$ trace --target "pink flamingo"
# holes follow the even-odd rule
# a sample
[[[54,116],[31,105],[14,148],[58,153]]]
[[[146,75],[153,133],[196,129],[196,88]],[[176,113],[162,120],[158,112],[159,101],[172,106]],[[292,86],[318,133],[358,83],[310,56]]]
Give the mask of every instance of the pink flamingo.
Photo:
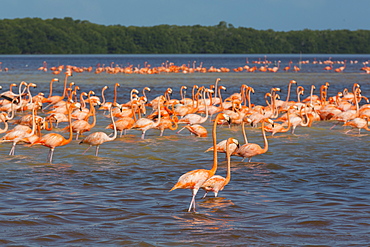
[[[177,189],[190,189],[192,192],[192,198],[188,211],[189,213],[193,207],[194,213],[196,209],[195,202],[195,197],[197,193],[205,181],[206,181],[215,174],[218,165],[217,160],[216,141],[217,137],[216,136],[216,132],[217,122],[222,119],[228,119],[228,116],[220,112],[217,116],[213,125],[213,131],[212,131],[214,150],[213,161],[213,165],[210,170],[204,169],[198,169],[190,171],[184,174],[179,178],[177,183],[174,185],[170,191]]]
[[[73,136],[71,120],[71,107],[70,103],[66,104],[69,122],[69,137],[70,138],[66,139],[61,135],[57,133],[50,133],[43,136],[38,140],[32,144],[30,145],[40,144],[49,148],[49,152],[47,160],[50,163],[52,163],[53,156],[55,148],[61,146],[63,146],[69,144],[72,140]]]
[[[203,198],[205,198],[208,192],[213,191],[216,198],[217,196],[219,191],[222,191],[226,185],[230,182],[231,176],[231,160],[230,158],[232,151],[229,147],[233,144],[238,146],[239,144],[237,140],[233,138],[228,138],[226,142],[226,148],[227,168],[227,173],[226,178],[223,177],[219,175],[214,175],[205,182],[204,184],[200,187],[206,191],[206,192]]]
[[[106,133],[102,132],[96,132],[92,133],[85,138],[81,140],[82,141],[78,144],[87,144],[90,146],[82,153],[85,154],[92,146],[96,146],[96,149],[95,156],[98,156],[99,146],[105,142],[107,142],[115,140],[117,136],[117,131],[116,124],[115,124],[112,112],[112,108],[110,108],[110,116],[112,121],[114,132],[113,137],[109,137]]]

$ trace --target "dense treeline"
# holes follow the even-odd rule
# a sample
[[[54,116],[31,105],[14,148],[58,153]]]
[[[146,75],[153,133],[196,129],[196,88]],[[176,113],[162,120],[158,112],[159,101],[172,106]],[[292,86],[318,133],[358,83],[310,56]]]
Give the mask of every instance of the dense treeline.
[[[232,25],[222,22],[215,26],[186,26],[164,25],[149,27],[142,27],[114,25],[108,26],[95,24],[66,17],[62,19],[57,18],[44,20],[39,18],[7,19],[0,20],[0,54],[200,54],[204,53],[227,54],[251,54],[256,53],[260,54],[283,53],[289,54],[295,53],[350,54],[370,54],[370,30],[351,31],[347,30],[309,30],[282,32],[278,32],[271,30],[258,30],[242,27],[236,28]]]

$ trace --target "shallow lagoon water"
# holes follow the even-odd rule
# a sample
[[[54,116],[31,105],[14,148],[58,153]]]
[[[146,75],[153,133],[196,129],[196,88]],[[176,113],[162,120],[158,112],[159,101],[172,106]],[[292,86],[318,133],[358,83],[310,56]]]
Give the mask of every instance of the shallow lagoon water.
[[[345,134],[348,129],[339,125],[331,130],[334,121],[314,122],[312,127],[298,127],[295,134],[285,133],[272,136],[268,133],[269,150],[266,154],[254,157],[251,163],[243,162],[237,157],[232,158],[232,179],[217,198],[209,197],[202,199],[203,191],[197,194],[197,213],[187,212],[191,197],[190,190],[168,191],[183,173],[197,168],[210,168],[212,164],[212,154],[203,152],[212,145],[211,134],[206,138],[197,138],[184,131],[179,134],[166,129],[164,137],[159,137],[159,130],[148,130],[145,141],[140,139],[140,131],[130,130],[127,135],[102,145],[99,152],[99,157],[95,157],[93,149],[82,155],[87,146],[81,145],[75,140],[67,146],[56,148],[53,165],[46,163],[48,149],[41,146],[17,146],[15,156],[9,156],[10,144],[4,143],[0,145],[1,164],[0,189],[3,199],[0,204],[0,243],[5,246],[44,246],[57,245],[80,246],[271,246],[366,246],[370,241],[369,147],[370,133],[363,130],[360,135],[355,131]],[[136,88],[140,91],[146,85],[153,89],[148,95],[149,100],[164,92],[168,86],[174,89],[173,97],[178,99],[180,85],[211,85],[219,76],[221,85],[228,87],[225,95],[237,92],[242,84],[251,85],[255,90],[251,103],[264,104],[263,95],[273,87],[281,87],[283,91],[280,96],[284,99],[288,82],[293,79],[306,88],[304,97],[309,95],[309,89],[312,84],[318,87],[326,82],[330,82],[329,97],[356,83],[360,83],[363,95],[370,97],[370,77],[359,70],[360,65],[354,65],[342,74],[327,73],[312,65],[298,73],[289,72],[267,73],[223,73],[142,75],[74,73],[70,80],[79,85],[82,91],[94,90],[99,96],[103,85],[111,86],[108,100],[112,100],[113,83],[120,82],[118,103],[128,101],[130,89]],[[24,81],[38,84],[34,92],[48,92],[50,78],[64,78],[36,70],[46,59],[50,64],[57,59],[60,64],[91,65],[113,61],[118,58],[110,56],[20,56],[1,56],[4,65],[14,63],[8,73],[0,72],[1,84],[7,91],[7,83]],[[195,57],[189,56],[133,56],[136,60],[124,57],[131,64],[141,63],[153,57],[159,62],[169,59],[185,63],[192,60],[209,61],[209,65],[220,66],[225,63],[233,67],[246,61],[244,56],[203,56]],[[218,126],[218,140],[234,137],[243,140],[240,126]],[[263,144],[260,129],[247,127],[248,141]],[[98,112],[96,131],[104,131],[110,120]],[[220,153],[218,174],[226,176],[225,155]],[[61,93],[62,83],[55,83],[55,94]],[[283,59],[297,61],[300,57],[283,55]],[[369,60],[369,56],[358,56],[359,61]],[[206,122],[205,126],[210,133],[212,122]]]

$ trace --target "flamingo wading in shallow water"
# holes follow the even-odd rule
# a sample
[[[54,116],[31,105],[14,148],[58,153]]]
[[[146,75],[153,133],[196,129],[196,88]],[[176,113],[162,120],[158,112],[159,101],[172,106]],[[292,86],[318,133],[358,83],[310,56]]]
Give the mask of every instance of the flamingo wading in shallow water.
[[[217,145],[216,129],[218,121],[222,119],[230,119],[226,114],[221,113],[217,115],[217,116],[213,125],[213,142],[214,150],[213,161],[213,165],[210,170],[204,169],[198,169],[190,171],[184,174],[179,178],[177,183],[174,185],[170,191],[177,189],[190,189],[192,192],[192,197],[188,212],[193,208],[194,213],[196,209],[195,202],[195,197],[197,193],[203,184],[207,180],[214,175],[217,169],[217,154],[216,143]]]
[[[206,192],[203,198],[205,198],[208,192],[213,191],[215,195],[216,198],[217,196],[219,191],[222,191],[226,185],[230,182],[231,176],[231,158],[230,158],[232,151],[230,148],[231,144],[237,145],[238,146],[239,144],[237,140],[233,138],[228,138],[226,142],[226,147],[227,167],[227,174],[226,178],[223,177],[219,175],[215,175],[208,179],[208,180],[200,187],[206,191]]]
[[[70,138],[66,139],[61,135],[57,133],[50,133],[43,136],[37,141],[30,145],[40,144],[49,148],[49,152],[47,160],[50,163],[52,163],[53,155],[54,151],[56,147],[63,146],[68,144],[72,141],[73,135],[72,127],[71,122],[71,112],[72,104],[68,102],[66,105],[68,115],[69,123],[69,137]]]
[[[90,146],[82,153],[85,154],[92,146],[96,146],[96,149],[95,156],[98,156],[99,146],[105,142],[112,141],[116,139],[117,135],[117,131],[116,124],[115,124],[112,112],[112,107],[110,107],[110,116],[112,121],[114,132],[113,137],[109,137],[106,133],[102,132],[96,132],[92,133],[85,138],[79,143],[82,144],[87,144]]]
[[[267,121],[273,124],[273,121],[269,119],[262,121],[262,134],[264,141],[264,148],[261,148],[258,144],[252,143],[248,143],[243,145],[235,151],[235,154],[238,156],[243,157],[243,161],[242,159],[243,162],[245,158],[248,158],[248,162],[251,162],[251,158],[257,155],[259,155],[267,152],[268,150],[268,143],[267,138],[265,133],[264,122]]]

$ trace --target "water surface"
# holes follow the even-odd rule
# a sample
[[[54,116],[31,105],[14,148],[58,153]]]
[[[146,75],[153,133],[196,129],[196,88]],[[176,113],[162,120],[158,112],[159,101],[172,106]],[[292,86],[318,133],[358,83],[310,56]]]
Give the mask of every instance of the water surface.
[[[66,245],[71,246],[190,246],[366,246],[370,241],[370,194],[368,189],[370,176],[368,148],[370,139],[369,133],[363,130],[360,135],[355,131],[345,134],[347,130],[340,125],[330,130],[334,122],[315,122],[311,128],[298,127],[294,136],[290,133],[278,134],[273,137],[268,133],[269,151],[265,154],[253,158],[251,163],[243,162],[237,157],[232,158],[232,180],[216,198],[210,196],[202,200],[203,190],[197,194],[197,213],[187,213],[191,195],[189,190],[168,191],[182,174],[193,169],[204,168],[209,169],[212,165],[212,153],[203,153],[212,143],[211,134],[206,138],[197,138],[184,131],[179,134],[166,129],[164,137],[159,137],[159,130],[148,130],[145,141],[140,139],[140,131],[132,130],[125,136],[101,146],[99,157],[95,157],[93,148],[85,155],[81,154],[87,147],[74,140],[68,146],[56,148],[53,165],[46,163],[48,148],[41,146],[28,147],[18,144],[15,156],[9,156],[10,143],[0,144],[0,191],[2,195],[0,206],[0,242],[5,246],[21,245],[34,246]],[[294,79],[306,89],[304,96],[308,96],[310,86],[330,82],[329,97],[356,83],[360,83],[363,95],[370,97],[370,76],[360,71],[360,65],[353,64],[343,73],[326,73],[317,65],[311,65],[297,73],[290,72],[266,73],[211,73],[143,75],[76,73],[68,79],[79,85],[82,91],[94,90],[99,96],[103,85],[111,86],[107,97],[111,102],[114,83],[120,82],[118,102],[128,101],[130,89],[136,88],[140,91],[146,85],[153,89],[148,95],[149,101],[170,87],[174,90],[173,98],[178,98],[181,85],[191,86],[195,84],[209,86],[220,76],[220,84],[227,87],[226,95],[237,92],[242,84],[251,85],[255,90],[251,103],[264,104],[263,95],[273,87],[281,87],[284,99],[289,80]],[[245,64],[247,55],[232,56],[143,56],[0,56],[4,66],[9,66],[10,72],[0,72],[0,83],[7,90],[9,82],[31,81],[39,85],[33,92],[44,92],[47,96],[50,78],[57,77],[63,80],[63,76],[36,71],[45,59],[51,65],[55,63],[86,66],[111,62],[133,64],[142,64],[146,61],[154,65],[169,60],[178,64],[196,60],[205,64],[219,66],[227,64],[231,68]],[[240,126],[220,126],[218,130],[218,140],[234,137],[243,140]],[[247,127],[249,141],[263,145],[260,129]],[[96,131],[112,132],[104,129],[111,121],[98,112]],[[220,153],[218,174],[226,176],[226,164],[224,155]],[[297,61],[307,57],[275,55],[274,60]],[[369,60],[370,56],[343,56],[337,59],[356,59],[360,62]],[[55,83],[55,94],[61,93],[62,83]],[[207,121],[204,125],[210,133],[213,124]],[[313,57],[326,59],[330,56],[307,56],[312,61]],[[263,58],[263,54],[248,59]]]

